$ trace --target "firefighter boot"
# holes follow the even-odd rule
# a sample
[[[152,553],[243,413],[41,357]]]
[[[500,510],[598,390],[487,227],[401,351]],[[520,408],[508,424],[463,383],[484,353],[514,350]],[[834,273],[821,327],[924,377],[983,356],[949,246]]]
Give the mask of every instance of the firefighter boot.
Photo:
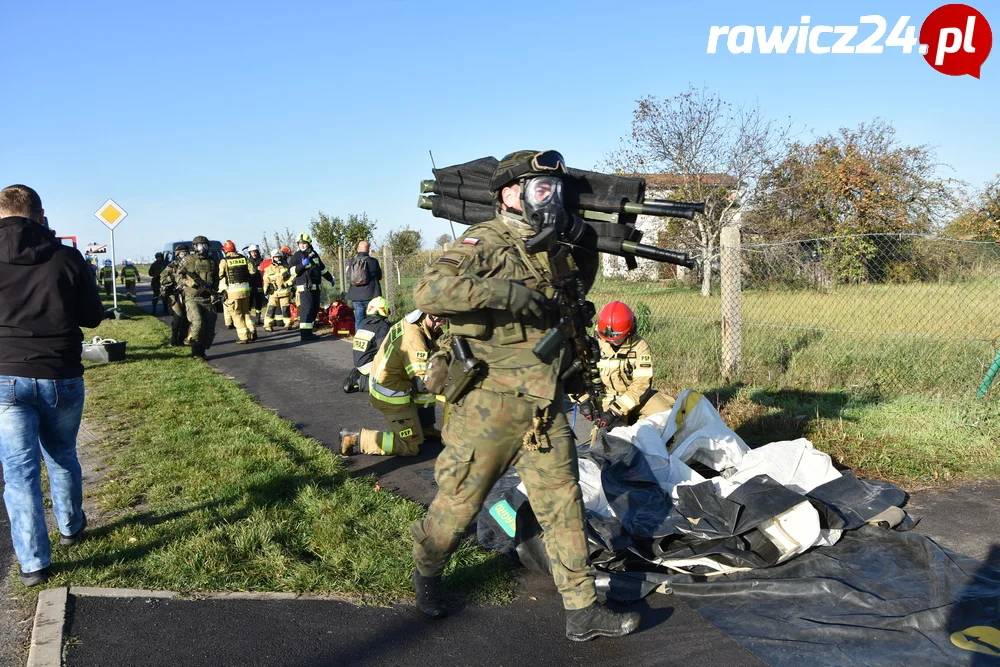
[[[360,431],[355,431],[347,429],[341,429],[339,433],[341,440],[341,454],[345,456],[360,454]]]
[[[636,612],[618,613],[614,612],[600,604],[596,602],[586,608],[578,610],[566,610],[566,635],[569,640],[583,642],[600,636],[613,637],[623,636],[632,632],[638,627],[640,620],[640,614]]]
[[[447,611],[440,597],[441,576],[429,577],[422,576],[415,568],[412,576],[416,599],[417,608],[426,616],[435,619],[447,616]]]
[[[360,391],[360,387],[358,385],[357,380],[360,374],[356,367],[345,379],[343,385],[343,389],[344,393],[352,393]]]

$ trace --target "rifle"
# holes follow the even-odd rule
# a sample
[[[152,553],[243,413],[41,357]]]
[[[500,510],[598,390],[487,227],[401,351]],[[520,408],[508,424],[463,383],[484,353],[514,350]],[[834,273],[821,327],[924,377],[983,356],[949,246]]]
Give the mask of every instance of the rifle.
[[[183,278],[190,278],[194,284],[195,289],[197,290],[196,295],[209,300],[210,304],[218,310],[222,304],[222,299],[219,294],[206,281],[196,274],[189,272],[185,267],[181,266],[179,274]]]
[[[597,308],[586,297],[589,285],[574,261],[571,249],[581,248],[595,255],[600,252],[624,257],[628,270],[637,268],[636,257],[693,268],[695,264],[687,254],[640,243],[642,232],[634,227],[639,215],[693,219],[696,213],[704,213],[704,203],[654,199],[646,200],[644,178],[604,174],[570,168],[563,177],[566,209],[575,214],[562,229],[547,229],[525,242],[529,252],[549,251],[554,280],[555,295],[552,306],[559,314],[559,322],[534,348],[534,355],[549,364],[566,342],[570,342],[574,358],[560,378],[567,390],[581,406],[583,413],[599,414],[595,404],[601,385],[598,365],[600,350],[596,340],[586,332],[593,326]],[[488,186],[498,160],[488,157],[434,171],[435,179],[421,181],[418,207],[432,211],[434,216],[471,224],[488,221],[496,216],[495,200]]]

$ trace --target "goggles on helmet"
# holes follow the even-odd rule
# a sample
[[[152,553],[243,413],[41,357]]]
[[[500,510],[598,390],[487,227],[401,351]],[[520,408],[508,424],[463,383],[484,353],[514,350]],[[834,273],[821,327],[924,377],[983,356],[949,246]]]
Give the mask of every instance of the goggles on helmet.
[[[532,158],[531,165],[533,171],[566,171],[565,160],[561,154],[557,151],[551,150],[547,150],[538,153]]]

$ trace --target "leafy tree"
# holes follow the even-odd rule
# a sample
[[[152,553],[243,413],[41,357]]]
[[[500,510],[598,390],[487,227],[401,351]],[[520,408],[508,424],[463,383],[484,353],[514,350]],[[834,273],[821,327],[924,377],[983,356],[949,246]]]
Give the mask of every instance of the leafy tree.
[[[994,178],[986,183],[981,190],[968,200],[962,208],[961,212],[948,226],[947,233],[952,236],[957,236],[971,240],[1000,242],[1000,174],[997,174]]]
[[[696,215],[694,221],[676,221],[672,225],[680,245],[697,250],[702,276],[702,295],[709,296],[713,260],[717,255],[718,242],[722,226],[739,223],[741,213],[754,199],[759,180],[781,156],[787,140],[789,127],[765,117],[756,105],[734,106],[707,90],[690,87],[687,91],[674,97],[665,99],[649,96],[639,100],[633,114],[632,133],[621,140],[619,149],[606,158],[606,167],[619,172],[644,176],[663,174],[663,187],[671,198],[705,201],[705,215]]]
[[[314,242],[323,252],[335,256],[340,248],[346,248],[353,249],[360,241],[370,239],[376,229],[377,221],[369,219],[366,213],[359,214],[349,214],[346,220],[338,216],[331,216],[319,210],[318,217],[311,220],[310,231]]]
[[[447,244],[451,243],[452,239],[451,235],[447,234],[441,234],[435,241],[435,248],[439,250],[444,250]]]
[[[953,210],[955,181],[937,176],[939,166],[933,148],[927,145],[911,146],[899,142],[893,125],[879,118],[871,122],[824,136],[809,144],[793,143],[785,157],[763,176],[753,211],[746,218],[745,227],[772,240],[797,240],[821,236],[874,233],[927,232],[940,225],[942,217]]]

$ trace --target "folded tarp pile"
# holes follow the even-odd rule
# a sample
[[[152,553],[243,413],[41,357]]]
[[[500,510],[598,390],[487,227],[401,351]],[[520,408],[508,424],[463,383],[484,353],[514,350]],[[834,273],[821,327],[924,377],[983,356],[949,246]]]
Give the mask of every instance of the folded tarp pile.
[[[900,508],[908,496],[893,484],[859,478],[838,468],[806,439],[771,443],[752,450],[726,425],[709,401],[695,392],[682,392],[671,412],[658,414],[632,426],[603,433],[595,447],[580,448],[580,484],[586,507],[591,557],[598,570],[598,588],[616,600],[636,600],[656,590],[673,592],[770,664],[795,664],[806,659],[817,664],[898,664],[918,659],[922,664],[962,664],[963,657],[991,655],[973,639],[962,639],[965,630],[999,625],[1000,617],[1000,572],[971,559],[952,554],[921,535],[885,530],[906,530],[914,524]],[[528,568],[549,571],[539,526],[523,488],[514,479],[499,500],[488,504],[479,518],[479,539],[486,547],[516,555]],[[998,640],[995,655],[1000,658],[1000,631],[993,630]]]

